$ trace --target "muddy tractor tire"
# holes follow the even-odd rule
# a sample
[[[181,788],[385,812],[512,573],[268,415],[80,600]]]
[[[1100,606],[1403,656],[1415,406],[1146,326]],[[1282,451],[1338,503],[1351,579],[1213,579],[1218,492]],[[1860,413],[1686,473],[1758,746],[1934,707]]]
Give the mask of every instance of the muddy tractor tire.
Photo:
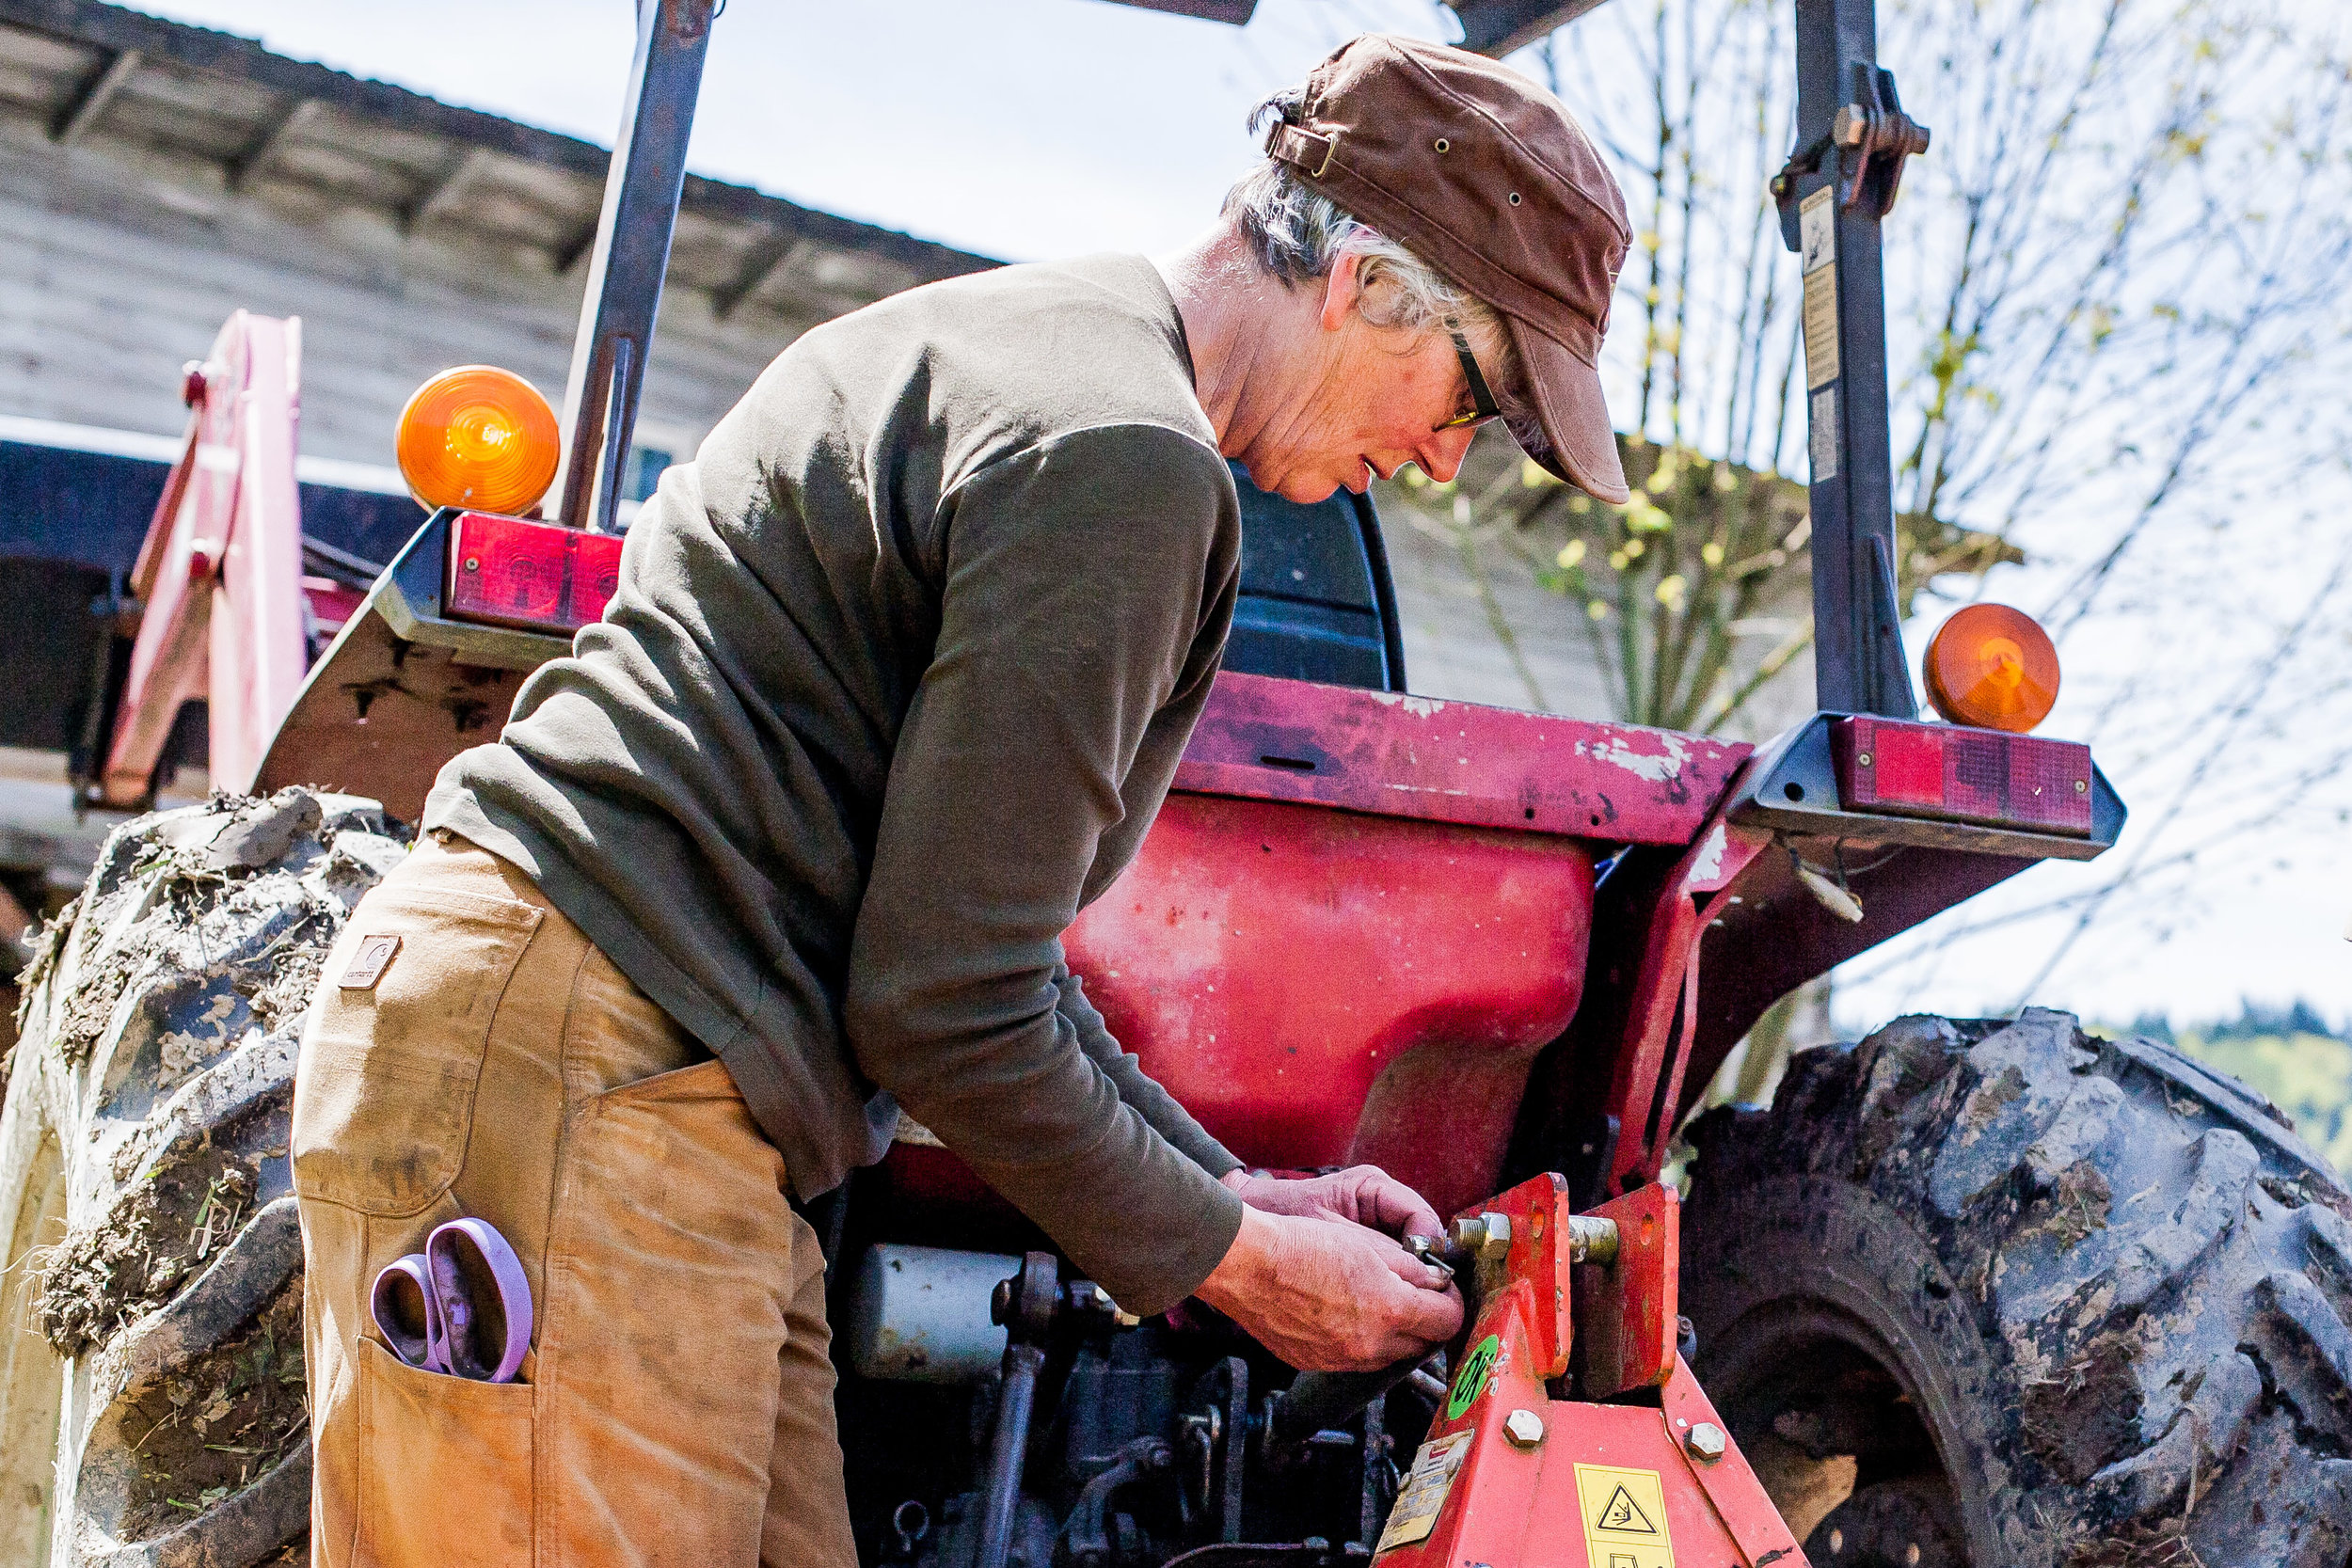
[[[289,1113],[298,1030],[321,961],[353,905],[405,851],[374,802],[290,788],[265,800],[230,797],[132,821],[110,835],[85,891],[41,931],[29,970],[0,1126],[0,1217],[12,1227],[9,1270],[0,1298],[0,1561],[147,1568],[236,1568],[298,1557],[307,1535],[310,1473],[301,1338],[301,1246],[288,1166]]]
[[[1697,1372],[1820,1568],[2344,1568],[2352,1543],[2352,1194],[2262,1096],[2152,1041],[2090,1039],[2069,1015],[2034,1009],[2014,1022],[1904,1018],[1862,1042],[1799,1053],[1770,1110],[1717,1110],[1692,1128],[1697,1153],[1685,1225],[1683,1301],[1698,1330]]]

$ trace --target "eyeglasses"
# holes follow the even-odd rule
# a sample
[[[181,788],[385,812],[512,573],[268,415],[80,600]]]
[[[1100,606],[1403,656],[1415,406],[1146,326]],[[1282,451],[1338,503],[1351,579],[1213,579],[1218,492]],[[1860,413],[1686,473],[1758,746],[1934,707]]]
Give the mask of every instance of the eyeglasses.
[[[1432,433],[1478,425],[1500,416],[1502,412],[1474,356],[1457,318],[1448,317],[1443,321],[1457,354],[1473,403],[1473,409],[1434,426]]]

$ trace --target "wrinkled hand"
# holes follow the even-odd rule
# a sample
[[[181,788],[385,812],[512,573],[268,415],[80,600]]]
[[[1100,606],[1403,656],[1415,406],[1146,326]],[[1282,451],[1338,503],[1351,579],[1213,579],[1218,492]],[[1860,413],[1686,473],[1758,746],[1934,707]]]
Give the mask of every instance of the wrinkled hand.
[[[1251,1207],[1279,1214],[1348,1221],[1399,1237],[1414,1235],[1440,1238],[1445,1230],[1436,1212],[1421,1196],[1376,1166],[1361,1164],[1321,1176],[1290,1179],[1236,1170],[1220,1179]]]
[[[1241,1229],[1225,1257],[1197,1292],[1200,1300],[1222,1311],[1281,1360],[1302,1370],[1372,1370],[1421,1354],[1451,1338],[1460,1328],[1464,1305],[1454,1287],[1430,1288],[1438,1274],[1378,1231],[1341,1217],[1278,1213],[1255,1205],[1244,1207]]]

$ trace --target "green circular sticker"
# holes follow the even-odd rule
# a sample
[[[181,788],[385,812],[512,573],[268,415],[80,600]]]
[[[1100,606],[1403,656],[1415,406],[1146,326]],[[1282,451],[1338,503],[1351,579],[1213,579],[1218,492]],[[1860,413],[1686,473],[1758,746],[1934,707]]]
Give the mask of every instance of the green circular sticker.
[[[1490,1334],[1481,1340],[1466,1356],[1454,1386],[1446,1409],[1446,1419],[1451,1420],[1460,1418],[1485,1389],[1500,1352],[1500,1337]]]

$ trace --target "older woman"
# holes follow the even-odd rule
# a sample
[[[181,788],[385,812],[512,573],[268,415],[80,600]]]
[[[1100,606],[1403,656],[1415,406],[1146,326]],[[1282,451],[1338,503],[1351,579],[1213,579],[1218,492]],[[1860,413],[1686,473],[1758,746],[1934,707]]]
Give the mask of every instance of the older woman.
[[[915,290],[811,331],[781,356],[640,515],[608,615],[525,686],[501,739],[453,760],[430,800],[419,851],[361,906],[327,965],[298,1071],[294,1153],[308,1245],[318,1560],[850,1563],[817,1238],[789,1206],[882,1156],[905,1113],[928,1127],[1132,1310],[1152,1314],[1198,1294],[1296,1367],[1371,1368],[1442,1341],[1459,1327],[1459,1298],[1395,1239],[1438,1228],[1425,1202],[1373,1169],[1298,1182],[1250,1177],[1117,1046],[1064,962],[1059,933],[1127,865],[1162,800],[1216,667],[1235,601],[1239,527],[1229,456],[1263,486],[1308,501],[1411,464],[1450,479],[1480,422],[1501,415],[1536,460],[1606,499],[1625,494],[1593,364],[1627,236],[1619,195],[1580,131],[1550,98],[1485,59],[1378,36],[1356,40],[1272,104],[1268,153],[1200,243],[1164,261],[1121,255],[1016,267]],[[369,1282],[434,1224],[466,1212],[513,1240],[541,1307],[524,1385],[472,1384],[403,1367],[366,1327]]]

